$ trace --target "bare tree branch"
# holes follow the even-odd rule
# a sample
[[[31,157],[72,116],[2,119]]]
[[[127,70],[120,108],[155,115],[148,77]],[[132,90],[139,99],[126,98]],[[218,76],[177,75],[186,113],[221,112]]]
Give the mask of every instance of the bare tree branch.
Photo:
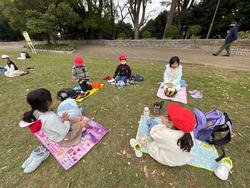
[[[119,21],[122,22],[126,19],[129,14],[129,13],[130,12],[125,10],[128,9],[128,2],[127,2],[124,4],[123,5],[118,2],[117,3],[116,9],[119,10],[118,16],[121,18]],[[124,11],[126,11],[125,13],[124,15]]]

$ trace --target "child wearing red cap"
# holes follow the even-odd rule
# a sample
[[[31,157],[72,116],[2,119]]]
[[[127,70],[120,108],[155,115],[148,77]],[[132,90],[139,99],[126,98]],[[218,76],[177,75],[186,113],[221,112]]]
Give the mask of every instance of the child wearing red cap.
[[[85,65],[81,56],[76,56],[74,59],[74,64],[72,68],[72,78],[76,80],[81,80],[88,81],[89,79],[88,71],[86,65]]]
[[[80,56],[76,56],[74,59],[74,64],[72,68],[72,77],[74,80],[78,80],[78,82],[81,87],[83,91],[91,90],[92,89],[91,84],[90,86],[87,82],[89,81],[89,76],[87,68],[83,61],[82,57]]]
[[[193,155],[194,141],[193,131],[196,121],[192,111],[186,109],[177,104],[168,104],[167,111],[168,119],[164,124],[154,125],[150,131],[150,134],[153,140],[149,147],[149,152],[150,156],[160,163],[164,165],[173,166],[181,166],[187,164],[191,160]]]
[[[120,81],[124,81],[125,84],[129,78],[130,79],[131,79],[131,75],[132,73],[130,68],[128,64],[127,66],[126,58],[125,55],[121,55],[119,58],[120,62],[121,63],[117,66],[114,76],[116,82]]]

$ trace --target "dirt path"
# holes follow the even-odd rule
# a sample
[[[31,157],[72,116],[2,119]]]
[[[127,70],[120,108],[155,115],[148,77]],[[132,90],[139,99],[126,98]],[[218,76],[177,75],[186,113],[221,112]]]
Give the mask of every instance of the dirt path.
[[[120,54],[125,54],[129,60],[134,60],[155,61],[167,62],[171,56],[178,56],[181,58],[181,62],[190,64],[209,65],[216,66],[216,67],[232,69],[250,71],[250,56],[237,56],[233,55],[229,57],[219,56],[214,56],[209,52],[199,49],[181,49],[159,48],[147,48],[125,47],[115,47],[103,46],[86,45],[82,46],[78,46],[76,52],[88,57],[100,58],[117,59]]]

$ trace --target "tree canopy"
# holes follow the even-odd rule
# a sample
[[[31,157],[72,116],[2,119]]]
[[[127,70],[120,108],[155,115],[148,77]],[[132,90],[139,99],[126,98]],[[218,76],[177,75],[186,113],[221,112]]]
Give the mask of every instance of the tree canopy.
[[[203,0],[199,1],[191,0],[175,0],[176,6],[171,12],[167,9],[159,14],[156,18],[148,20],[146,24],[143,25],[147,19],[145,15],[146,6],[149,1],[145,1],[141,0],[141,7],[132,5],[138,1],[124,1],[125,5],[115,5],[113,0],[26,0],[2,0],[0,3],[0,40],[17,40],[22,39],[21,33],[25,30],[29,32],[34,39],[48,40],[48,42],[57,41],[54,39],[115,39],[120,37],[125,38],[136,38],[144,36],[160,39],[164,36],[164,31],[169,21],[172,28],[178,28],[176,29],[174,38],[187,38],[196,37],[197,34],[201,38],[205,38],[209,28],[214,12],[218,0]],[[250,5],[249,0],[221,0],[214,22],[211,32],[210,38],[224,38],[231,22],[236,21],[240,31],[246,31],[250,30]],[[132,20],[130,23],[125,23],[125,17],[128,17],[128,13],[130,13]],[[172,1],[165,0],[162,6],[170,7]],[[144,16],[139,20],[140,13]],[[200,32],[194,32],[194,28]],[[175,35],[177,30],[179,34]],[[171,18],[167,19],[171,14]]]

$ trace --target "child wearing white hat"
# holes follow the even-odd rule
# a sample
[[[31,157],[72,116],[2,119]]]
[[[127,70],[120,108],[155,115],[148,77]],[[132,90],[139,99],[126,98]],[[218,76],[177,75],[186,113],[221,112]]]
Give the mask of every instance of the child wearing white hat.
[[[5,76],[10,77],[20,76],[30,73],[27,71],[23,71],[19,70],[17,66],[16,66],[14,62],[11,61],[9,56],[5,54],[1,56],[4,61],[6,62],[6,66],[4,67],[6,71],[4,72]]]

